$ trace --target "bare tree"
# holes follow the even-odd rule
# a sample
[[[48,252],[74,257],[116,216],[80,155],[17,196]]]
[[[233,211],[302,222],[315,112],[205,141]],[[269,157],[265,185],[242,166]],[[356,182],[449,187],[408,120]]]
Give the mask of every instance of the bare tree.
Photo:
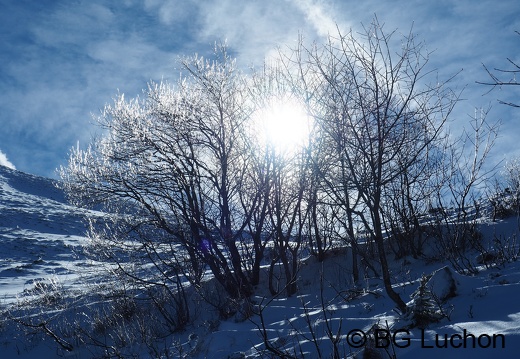
[[[344,174],[336,177],[339,181],[328,180],[329,190],[350,214],[362,222],[376,245],[380,265],[386,291],[402,312],[406,310],[406,304],[393,289],[387,259],[385,242],[392,238],[385,238],[386,218],[389,189],[416,165],[426,157],[429,150],[442,135],[443,126],[458,98],[441,84],[427,85],[426,80],[431,73],[426,70],[428,55],[412,34],[402,37],[395,51],[392,43],[394,32],[386,33],[376,18],[370,27],[365,28],[359,40],[352,32],[345,35],[339,31],[336,37],[330,36],[327,45],[308,48],[301,44],[291,57],[286,58],[287,68],[292,63],[296,64],[295,83],[309,105],[324,137],[334,155],[334,163],[343,167]],[[347,219],[348,226],[352,227],[353,219]]]
[[[207,266],[233,299],[251,295],[250,281],[244,270],[242,258],[237,245],[255,209],[254,204],[250,209],[240,205],[240,188],[249,154],[244,135],[244,127],[249,115],[244,81],[232,58],[227,53],[225,46],[217,46],[213,61],[194,56],[181,61],[186,72],[175,87],[165,83],[151,84],[146,92],[146,98],[126,101],[121,94],[112,105],[106,105],[98,123],[106,132],[85,151],[77,149],[71,153],[68,167],[60,169],[65,189],[72,200],[81,204],[91,205],[102,204],[107,211],[113,214],[112,221],[123,229],[120,233],[106,232],[112,241],[126,244],[131,238],[135,244],[133,250],[143,253],[164,278],[170,271],[163,267],[174,266],[184,272],[196,284]],[[94,225],[93,236],[99,233]]]
[[[261,134],[255,133],[252,137],[256,143],[255,151],[267,160],[268,166],[264,168],[266,175],[266,185],[269,189],[267,207],[267,220],[263,228],[263,235],[269,239],[269,260],[268,283],[270,292],[275,296],[282,288],[289,296],[296,293],[297,287],[296,278],[299,262],[299,253],[304,241],[309,235],[309,229],[308,222],[313,206],[310,202],[309,194],[310,188],[310,168],[309,155],[311,151],[309,143],[313,135],[309,135],[308,142],[302,139],[303,143],[295,144],[295,148],[282,148]],[[251,81],[250,91],[258,109],[269,108],[280,103],[284,105],[298,100],[292,92],[291,84],[284,78],[284,70],[277,62],[270,64],[265,64],[261,70],[254,72]],[[261,131],[261,126],[256,128],[256,132]]]
[[[502,171],[503,183],[504,187],[500,193],[502,202],[501,206],[503,211],[513,213],[520,217],[520,158],[514,158],[506,162]]]
[[[489,81],[477,81],[478,84],[486,85],[492,87],[490,91],[497,87],[508,86],[519,86],[520,82],[518,81],[517,77],[520,73],[520,65],[515,61],[510,58],[507,58],[509,68],[493,68],[493,70],[489,69],[484,63],[483,66],[490,79]],[[517,108],[520,108],[520,104],[508,101],[498,100],[500,104],[503,104]],[[516,34],[520,35],[520,32],[516,31]]]
[[[302,242],[305,218],[307,214],[305,209],[304,196],[307,185],[306,172],[301,163],[293,161],[278,160],[273,173],[273,189],[269,204],[270,231],[272,231],[273,245],[269,273],[269,289],[273,295],[277,293],[280,286],[275,287],[273,280],[277,264],[281,264],[285,281],[280,287],[286,290],[288,296],[295,294],[297,289],[296,277],[299,263],[298,255]]]
[[[438,178],[441,182],[438,186],[435,210],[440,225],[437,229],[437,236],[440,246],[441,256],[450,260],[456,270],[462,273],[476,273],[477,270],[466,254],[469,249],[484,251],[476,225],[479,216],[479,212],[481,192],[488,186],[488,180],[494,176],[496,167],[487,167],[486,161],[498,135],[499,122],[492,123],[487,120],[487,110],[476,110],[470,122],[471,130],[463,132],[460,138],[455,143],[447,143],[443,150],[445,156],[443,172]]]

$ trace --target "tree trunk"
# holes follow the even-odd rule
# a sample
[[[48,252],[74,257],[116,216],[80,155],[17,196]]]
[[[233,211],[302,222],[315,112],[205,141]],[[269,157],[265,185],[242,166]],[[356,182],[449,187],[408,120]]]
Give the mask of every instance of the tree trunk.
[[[390,299],[394,301],[398,308],[402,313],[405,313],[407,309],[405,302],[401,298],[393,289],[391,282],[391,278],[384,246],[384,239],[382,233],[382,225],[377,208],[374,212],[374,224],[375,240],[377,248],[383,279],[384,286],[387,293]]]

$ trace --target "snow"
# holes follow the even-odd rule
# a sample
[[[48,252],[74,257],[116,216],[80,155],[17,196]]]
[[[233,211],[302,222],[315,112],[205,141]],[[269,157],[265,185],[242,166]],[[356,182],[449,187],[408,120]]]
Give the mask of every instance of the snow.
[[[0,149],[0,166],[4,166],[7,167],[11,169],[16,169],[14,165],[8,160],[6,155]]]
[[[79,259],[76,253],[80,248],[84,240],[85,226],[83,222],[85,211],[67,204],[64,195],[55,185],[55,181],[27,174],[0,166],[0,241],[2,248],[0,255],[0,300],[11,302],[15,300],[18,294],[30,287],[35,281],[50,277],[55,278],[61,283],[68,283],[77,279],[76,266],[84,267],[84,260]]]
[[[299,290],[297,295],[286,299],[283,295],[274,297],[259,288],[253,297],[252,315],[236,314],[227,319],[219,318],[216,308],[197,300],[196,294],[190,294],[193,321],[182,331],[165,338],[161,346],[171,348],[172,357],[201,358],[257,358],[270,357],[261,352],[265,347],[263,334],[275,350],[285,351],[298,357],[317,358],[319,350],[323,358],[331,357],[334,349],[330,337],[338,336],[336,347],[341,358],[361,356],[361,350],[348,345],[362,338],[374,324],[379,323],[379,334],[396,334],[394,343],[386,349],[397,358],[461,358],[515,357],[520,350],[520,261],[507,263],[501,266],[480,266],[477,275],[467,277],[450,270],[456,285],[456,297],[446,298],[442,305],[448,317],[423,329],[408,329],[409,322],[396,314],[393,304],[382,289],[382,281],[367,274],[360,288],[353,286],[347,252],[344,248],[320,263],[313,256],[303,259],[298,275]],[[54,358],[60,356],[72,358],[89,358],[93,355],[82,343],[74,342],[72,351],[67,352],[48,335],[36,335],[36,328],[21,332],[7,316],[11,307],[23,308],[29,316],[47,309],[34,307],[39,289],[47,288],[49,293],[69,295],[69,303],[79,303],[74,312],[54,308],[56,321],[81,317],[81,311],[101,305],[102,299],[89,292],[93,285],[100,285],[103,279],[95,277],[98,266],[82,256],[81,247],[86,241],[83,217],[85,211],[68,205],[65,198],[52,180],[34,176],[0,166],[0,310],[4,318],[0,323],[0,346],[3,358]],[[391,262],[395,289],[407,302],[418,286],[421,275],[434,275],[430,279],[433,292],[442,297],[451,285],[445,261],[430,262],[420,259],[407,258]],[[518,223],[515,217],[493,223],[484,219],[479,227],[491,249],[494,237],[509,238],[518,234]],[[208,292],[218,296],[213,281],[209,280],[203,284]],[[149,350],[136,343],[138,357],[149,357]],[[383,347],[372,350],[388,358]],[[262,331],[261,318],[266,326]]]

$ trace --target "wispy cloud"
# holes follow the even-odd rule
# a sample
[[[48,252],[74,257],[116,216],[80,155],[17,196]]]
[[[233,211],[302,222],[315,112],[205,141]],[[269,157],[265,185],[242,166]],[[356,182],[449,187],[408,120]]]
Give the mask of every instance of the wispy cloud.
[[[435,50],[430,60],[444,78],[464,69],[457,79],[457,86],[465,88],[463,97],[469,99],[460,105],[463,121],[475,106],[493,102],[496,97],[506,98],[493,92],[487,98],[481,95],[487,90],[475,85],[475,81],[483,77],[481,62],[498,67],[507,56],[515,56],[514,49],[519,40],[513,30],[520,30],[520,10],[515,0],[482,0],[477,2],[469,0],[441,0],[434,2],[396,0],[392,1],[286,0],[244,1],[222,0],[126,0],[115,3],[107,0],[76,2],[62,0],[43,2],[8,0],[3,3],[0,15],[0,92],[0,124],[0,144],[20,170],[52,176],[54,169],[66,161],[68,151],[78,140],[85,145],[96,128],[92,124],[91,113],[95,113],[119,91],[130,97],[139,94],[149,80],[176,78],[175,61],[178,56],[209,53],[213,41],[226,40],[242,66],[258,65],[279,46],[293,47],[300,33],[310,42],[336,30],[336,24],[344,31],[359,29],[361,23],[368,24],[375,13],[388,30],[395,29],[407,33],[414,22],[414,30],[427,44],[428,49]],[[501,108],[491,113],[506,121],[505,127],[512,126],[509,117],[516,116],[511,110]],[[519,138],[510,130],[500,143],[518,143]]]
[[[338,27],[342,29],[351,26],[350,22],[341,16],[337,11],[337,7],[335,3],[331,1],[315,0],[295,0],[294,2],[303,12],[307,20],[318,34],[325,36],[336,33]]]
[[[18,42],[8,46],[0,73],[0,79],[5,78],[0,88],[4,94],[0,99],[1,121],[5,125],[0,135],[0,143],[9,149],[21,169],[53,177],[55,168],[65,161],[69,149],[78,139],[82,143],[87,143],[95,128],[92,124],[91,113],[96,113],[119,90],[135,97],[151,78],[157,80],[172,74],[176,43],[169,44],[168,31],[154,24],[155,17],[149,17],[140,5],[128,2],[128,6],[111,7],[104,1],[81,3],[72,3],[64,1],[44,9],[31,8],[29,3],[24,4],[27,8],[13,6],[11,14],[18,14],[19,25],[13,24],[14,31],[18,32]]]
[[[0,150],[0,165],[3,166],[13,169],[16,169],[14,165],[8,160],[6,155]]]

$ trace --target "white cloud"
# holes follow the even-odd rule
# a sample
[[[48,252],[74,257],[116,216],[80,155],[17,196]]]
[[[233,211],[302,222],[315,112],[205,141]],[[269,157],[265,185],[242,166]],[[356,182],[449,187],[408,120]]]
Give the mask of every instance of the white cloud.
[[[4,153],[0,150],[0,165],[13,169],[16,169],[14,165],[9,161]]]
[[[306,18],[320,36],[325,36],[336,32],[337,25],[342,27],[342,24],[339,24],[337,19],[334,18],[331,13],[334,9],[333,3],[326,3],[322,1],[310,0],[297,0],[293,2],[305,13]]]
[[[284,1],[272,0],[239,2],[231,0],[221,0],[207,2],[204,7],[200,7],[198,39],[200,44],[210,44],[215,41],[226,40],[231,49],[237,52],[233,55],[238,57],[239,62],[242,66],[261,65],[265,57],[279,46],[283,47],[288,46],[292,47],[298,38],[300,32],[307,34],[314,40],[315,36],[313,26],[302,20],[305,16],[301,9],[291,1]]]
[[[53,169],[61,164],[69,148],[79,140],[86,143],[97,128],[92,125],[90,113],[96,113],[119,90],[129,97],[139,94],[149,80],[171,79],[178,77],[175,60],[178,55],[209,54],[214,41],[227,40],[232,56],[236,56],[239,66],[260,65],[280,49],[294,48],[300,34],[306,43],[321,42],[328,33],[336,35],[336,23],[342,33],[362,31],[361,24],[368,26],[375,13],[387,31],[399,30],[394,39],[409,31],[412,24],[419,40],[425,40],[427,50],[435,50],[430,59],[429,69],[438,69],[441,81],[464,69],[454,82],[455,90],[464,88],[463,100],[457,107],[456,124],[464,123],[474,107],[496,102],[496,97],[507,100],[518,96],[509,88],[481,96],[489,90],[474,82],[487,79],[481,63],[493,68],[507,65],[506,56],[516,61],[514,49],[519,37],[513,30],[518,29],[520,22],[518,0],[479,0],[442,0],[434,2],[396,0],[391,2],[342,0],[267,0],[258,1],[210,0],[124,0],[116,3],[106,0],[94,0],[87,2],[56,0],[56,5],[42,7],[35,2],[28,6],[15,1],[7,2],[7,11],[0,13],[0,33],[5,33],[8,39],[0,54],[0,91],[5,95],[0,98],[2,131],[0,141],[7,153],[16,153],[16,164],[21,170],[51,176]],[[494,106],[493,117],[512,123],[508,129],[505,124],[500,145],[507,154],[506,145],[518,142],[518,135],[512,129],[516,113],[503,106]],[[2,163],[8,161],[2,153]]]
[[[192,6],[191,1],[187,1],[161,0],[145,0],[144,3],[145,8],[147,11],[156,12],[160,20],[163,24],[170,25],[174,22],[180,20],[182,16],[186,11],[189,6]]]

